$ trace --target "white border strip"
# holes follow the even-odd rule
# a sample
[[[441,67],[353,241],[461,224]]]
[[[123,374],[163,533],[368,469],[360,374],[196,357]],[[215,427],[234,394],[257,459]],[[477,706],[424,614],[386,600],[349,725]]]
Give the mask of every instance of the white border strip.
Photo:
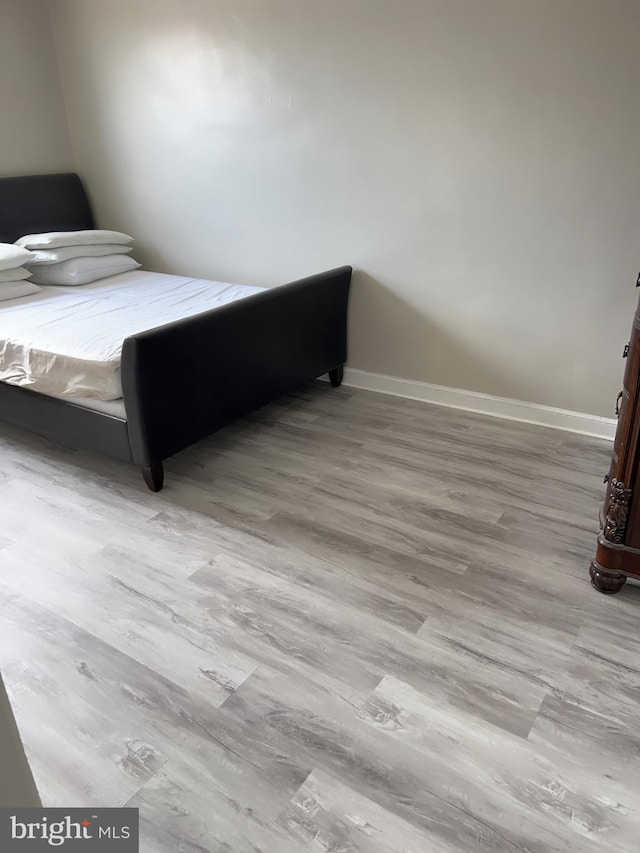
[[[617,420],[548,406],[418,381],[402,379],[346,367],[343,383],[347,386],[435,404],[506,419],[548,427],[605,439],[614,439]]]

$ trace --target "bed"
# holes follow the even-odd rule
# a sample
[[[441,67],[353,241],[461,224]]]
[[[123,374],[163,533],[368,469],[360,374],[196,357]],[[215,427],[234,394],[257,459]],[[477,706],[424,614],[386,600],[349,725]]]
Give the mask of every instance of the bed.
[[[76,396],[58,395],[59,388],[44,385],[45,391],[0,380],[0,419],[69,446],[97,452],[138,465],[149,489],[159,491],[164,483],[164,460],[242,416],[328,372],[332,386],[341,384],[347,344],[347,305],[352,269],[347,265],[270,289],[254,288],[220,304],[205,311],[199,310],[181,319],[155,325],[123,336],[117,367],[118,392],[110,386],[101,399],[84,397],[81,384],[72,391]],[[74,173],[0,178],[0,242],[11,242],[28,233],[90,229],[96,226],[81,179]],[[140,270],[81,287],[65,288],[64,298],[75,301],[109,287],[140,286]],[[238,286],[187,279],[144,272],[151,288],[161,280],[170,289],[215,284],[227,289]],[[51,299],[64,288],[43,288],[43,298]],[[17,307],[8,302],[0,303],[0,314],[4,306],[18,318]],[[17,327],[17,319],[7,325]]]

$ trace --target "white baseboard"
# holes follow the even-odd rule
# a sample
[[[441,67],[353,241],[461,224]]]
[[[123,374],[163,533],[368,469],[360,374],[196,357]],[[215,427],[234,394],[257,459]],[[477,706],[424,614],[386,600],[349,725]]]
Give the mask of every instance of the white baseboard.
[[[617,420],[548,406],[423,382],[397,378],[345,367],[344,382],[347,386],[469,411],[510,420],[533,424],[606,439],[614,439]]]

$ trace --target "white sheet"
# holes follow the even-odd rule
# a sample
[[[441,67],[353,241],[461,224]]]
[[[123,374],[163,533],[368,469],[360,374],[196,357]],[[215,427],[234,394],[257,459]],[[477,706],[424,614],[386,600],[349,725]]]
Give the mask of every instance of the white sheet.
[[[109,401],[122,397],[120,373],[121,351],[124,339],[133,334],[200,313],[261,291],[263,288],[186,278],[137,270],[78,287],[44,287],[35,295],[0,303],[0,380],[50,395]]]
[[[86,397],[76,397],[70,398],[63,395],[52,395],[64,401],[73,403],[85,408],[92,409],[101,413],[113,416],[123,420],[127,420],[123,399],[121,398],[114,400],[105,401],[94,398]]]

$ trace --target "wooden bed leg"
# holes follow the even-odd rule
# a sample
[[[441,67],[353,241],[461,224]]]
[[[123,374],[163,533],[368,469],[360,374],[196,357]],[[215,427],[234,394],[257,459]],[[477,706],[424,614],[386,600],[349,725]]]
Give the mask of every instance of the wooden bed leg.
[[[162,489],[164,481],[164,471],[162,462],[157,462],[148,467],[142,467],[141,470],[143,478],[149,489],[153,492],[158,492]]]
[[[339,365],[339,366],[329,371],[328,373],[331,385],[334,387],[339,387],[343,380],[343,376],[344,372],[343,365]]]

